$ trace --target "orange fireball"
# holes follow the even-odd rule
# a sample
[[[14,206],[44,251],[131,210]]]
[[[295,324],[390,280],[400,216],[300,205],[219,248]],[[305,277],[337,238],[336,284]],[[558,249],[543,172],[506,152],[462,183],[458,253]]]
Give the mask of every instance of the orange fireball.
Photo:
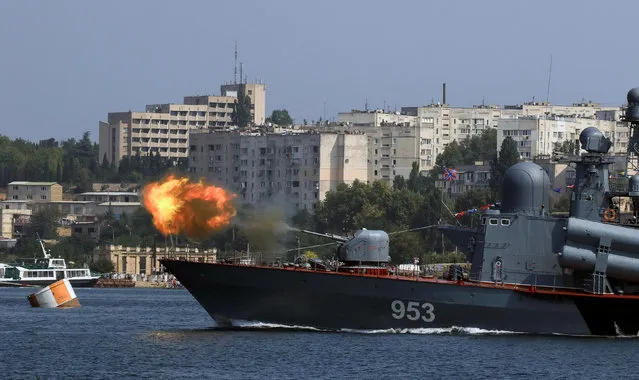
[[[164,235],[184,233],[189,237],[200,238],[206,237],[215,231],[229,224],[232,217],[236,215],[236,210],[232,203],[236,195],[216,186],[207,185],[203,182],[193,183],[187,178],[177,178],[173,175],[169,175],[161,181],[148,184],[143,190],[143,201],[146,208],[152,215],[155,227]]]

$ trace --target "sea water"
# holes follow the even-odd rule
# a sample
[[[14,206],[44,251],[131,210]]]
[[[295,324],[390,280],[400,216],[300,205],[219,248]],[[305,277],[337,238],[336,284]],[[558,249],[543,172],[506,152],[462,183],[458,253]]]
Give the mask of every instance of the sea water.
[[[35,290],[28,288],[0,288],[0,379],[328,379],[404,379],[408,378],[435,379],[479,379],[488,378],[573,379],[636,378],[636,353],[639,348],[639,339],[631,337],[614,338],[590,337],[542,336],[467,328],[328,332],[304,327],[237,321],[234,328],[220,329],[185,289],[75,289],[82,307],[71,309],[51,309],[31,308],[26,297]]]

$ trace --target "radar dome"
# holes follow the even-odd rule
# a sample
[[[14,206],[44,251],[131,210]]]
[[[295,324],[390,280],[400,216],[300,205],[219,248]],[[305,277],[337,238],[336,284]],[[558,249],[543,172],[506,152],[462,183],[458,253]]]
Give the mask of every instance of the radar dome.
[[[610,141],[603,135],[601,131],[594,127],[585,128],[580,134],[579,139],[583,149],[592,153],[607,153],[610,148]]]
[[[637,87],[632,89],[628,92],[627,97],[628,104],[638,104],[639,102],[639,87]]]
[[[639,196],[639,174],[634,174],[629,180],[628,188],[629,194],[629,196],[636,197],[634,196]]]
[[[508,213],[521,213],[529,215],[539,215],[543,212],[545,207],[549,207],[549,197],[550,181],[546,172],[537,164],[530,162],[521,162],[512,166],[506,171],[502,186],[502,199],[501,212]]]

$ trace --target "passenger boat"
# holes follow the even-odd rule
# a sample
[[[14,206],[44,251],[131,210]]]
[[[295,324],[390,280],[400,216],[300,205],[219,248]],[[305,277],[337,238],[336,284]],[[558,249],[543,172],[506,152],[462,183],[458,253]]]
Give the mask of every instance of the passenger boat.
[[[41,239],[38,239],[45,258],[17,259],[16,263],[8,264],[0,264],[0,286],[47,286],[61,279],[68,279],[73,287],[93,287],[101,276],[92,275],[90,269],[86,268],[68,268],[64,259],[60,258],[52,258],[50,253],[47,252]]]

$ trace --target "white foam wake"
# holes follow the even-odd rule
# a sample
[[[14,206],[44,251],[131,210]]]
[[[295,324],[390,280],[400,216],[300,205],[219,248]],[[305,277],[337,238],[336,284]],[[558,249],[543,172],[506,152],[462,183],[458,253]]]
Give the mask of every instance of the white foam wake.
[[[260,322],[254,321],[232,320],[230,324],[234,327],[237,327],[251,329],[286,329],[297,330],[320,331],[330,331],[328,330],[324,330],[313,327],[308,326],[288,325],[281,324]]]
[[[406,328],[400,329],[396,328],[375,330],[363,330],[341,329],[341,331],[348,332],[370,334],[409,334],[432,335],[501,335],[520,334],[520,333],[511,331],[501,330],[491,330],[472,327],[460,327],[455,326],[447,328]]]
[[[347,333],[370,334],[410,334],[433,335],[497,335],[520,334],[516,332],[503,330],[490,330],[473,327],[459,327],[455,326],[447,328],[400,328],[378,329],[361,330],[357,329],[345,329],[333,330],[323,329],[307,326],[290,325],[249,321],[233,320],[231,323],[233,327],[237,327],[251,329],[283,329],[300,330],[324,332],[328,332],[335,331]]]

